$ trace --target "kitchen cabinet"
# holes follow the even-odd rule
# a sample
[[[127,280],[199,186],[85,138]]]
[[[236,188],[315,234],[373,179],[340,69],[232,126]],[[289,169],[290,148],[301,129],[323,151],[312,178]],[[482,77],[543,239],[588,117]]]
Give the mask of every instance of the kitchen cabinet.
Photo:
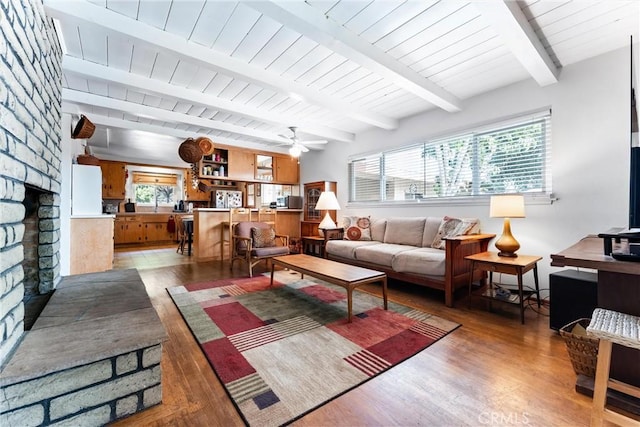
[[[274,157],[269,155],[257,154],[255,162],[255,179],[262,182],[272,182],[274,179]]]
[[[126,172],[126,166],[123,162],[101,161],[100,166],[102,173],[102,198],[107,199],[124,200],[125,196]]]
[[[299,184],[299,166],[298,159],[290,156],[275,156],[275,163],[276,167],[275,178],[276,182],[286,184]]]
[[[126,244],[139,243],[143,242],[143,232],[141,219],[137,216],[116,216],[114,232],[114,244]]]
[[[202,158],[199,163],[199,176],[203,178],[208,178],[210,179],[216,177],[224,178],[229,176],[229,156],[228,158],[229,150],[216,148],[212,154]]]
[[[255,154],[254,152],[239,150],[228,150],[229,160],[229,177],[239,181],[254,181]]]
[[[185,169],[185,176],[186,178],[183,184],[186,191],[186,201],[209,201],[211,196],[210,195],[210,191],[202,191],[197,184],[195,188],[193,186],[193,171],[190,169]]]
[[[113,257],[114,221],[113,216],[103,216],[101,217],[85,217],[71,218],[70,223],[70,274],[79,274],[106,271],[112,269]]]
[[[301,236],[318,236],[319,234],[318,227],[325,213],[314,208],[320,196],[323,191],[332,191],[337,194],[337,186],[336,182],[330,181],[319,181],[315,182],[305,183],[303,193],[304,200],[303,211],[303,220],[301,223]],[[330,211],[330,215],[334,222],[336,221],[336,211]]]
[[[175,232],[169,232],[168,226],[168,222],[170,215],[161,215],[156,214],[152,215],[142,215],[143,227],[143,241],[146,243],[152,243],[169,242],[175,240]]]

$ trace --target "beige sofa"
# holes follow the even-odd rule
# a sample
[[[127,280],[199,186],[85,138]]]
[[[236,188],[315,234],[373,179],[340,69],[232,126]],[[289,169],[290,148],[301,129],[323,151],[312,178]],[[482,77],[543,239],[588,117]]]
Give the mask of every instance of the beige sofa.
[[[327,241],[325,249],[326,257],[332,260],[382,271],[392,278],[444,291],[446,306],[453,307],[454,293],[458,288],[469,286],[470,262],[463,258],[468,255],[486,251],[495,234],[479,234],[479,224],[477,220],[461,220],[447,217],[422,217],[412,218],[404,217],[370,220],[364,218],[346,217],[345,239]],[[474,280],[484,280],[484,272],[474,272]],[[366,227],[356,227],[356,221]],[[352,218],[351,227],[347,218]],[[359,240],[346,240],[350,237]],[[458,220],[458,226],[453,221]]]

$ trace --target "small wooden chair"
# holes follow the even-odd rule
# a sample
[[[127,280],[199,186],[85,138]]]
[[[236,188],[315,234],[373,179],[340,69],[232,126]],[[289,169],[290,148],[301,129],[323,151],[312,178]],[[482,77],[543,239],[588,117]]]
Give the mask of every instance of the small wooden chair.
[[[247,263],[249,270],[249,276],[252,277],[252,268],[261,261],[265,259],[268,267],[270,258],[276,256],[289,255],[288,235],[278,235],[270,224],[263,222],[245,221],[237,223],[233,226],[231,239],[232,255],[229,269],[233,269],[233,265],[236,260],[242,260]]]
[[[634,316],[596,307],[587,330],[588,335],[599,338],[599,345],[593,399],[593,405],[591,419],[591,426],[602,426],[604,420],[623,426],[640,426],[640,419],[625,414],[606,407],[607,389],[609,388],[640,399],[640,387],[635,386],[610,378],[610,362],[613,343],[640,350],[640,317]]]
[[[175,215],[176,231],[176,239],[178,242],[178,247],[176,251],[183,254],[184,252],[184,247],[186,240],[185,229],[184,224],[180,215]]]

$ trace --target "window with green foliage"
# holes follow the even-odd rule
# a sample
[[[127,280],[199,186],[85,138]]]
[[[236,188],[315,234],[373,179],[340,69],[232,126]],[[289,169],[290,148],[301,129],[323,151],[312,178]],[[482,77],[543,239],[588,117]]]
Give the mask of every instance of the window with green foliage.
[[[139,205],[172,206],[177,204],[179,191],[178,186],[178,180],[176,175],[171,174],[140,172],[133,172],[133,186],[135,198],[135,202]]]
[[[550,134],[551,114],[547,111],[468,131],[464,133],[413,144],[390,150],[351,158],[349,162],[349,202],[393,202],[424,201],[457,198],[469,198],[508,193],[551,194],[550,161]]]

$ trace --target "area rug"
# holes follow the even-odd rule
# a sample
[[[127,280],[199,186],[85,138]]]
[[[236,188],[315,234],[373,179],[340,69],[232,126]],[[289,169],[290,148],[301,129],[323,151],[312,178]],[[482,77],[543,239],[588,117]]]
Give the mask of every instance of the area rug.
[[[277,271],[272,288],[268,276],[219,280],[174,287],[167,289],[211,365],[247,424],[253,426],[273,426],[287,424],[421,351],[457,328],[457,324],[416,309],[390,302],[388,311],[383,310],[382,298],[355,290],[353,297],[353,322],[347,323],[346,291],[342,288],[288,271]]]

